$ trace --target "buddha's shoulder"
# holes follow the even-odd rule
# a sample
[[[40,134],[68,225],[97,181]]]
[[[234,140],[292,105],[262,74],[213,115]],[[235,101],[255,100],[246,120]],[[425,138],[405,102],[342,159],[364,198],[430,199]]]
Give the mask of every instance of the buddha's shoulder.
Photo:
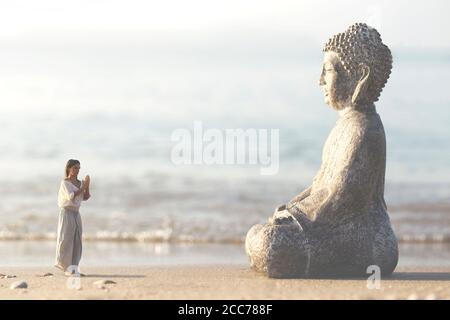
[[[374,112],[353,112],[347,117],[345,119],[346,124],[352,127],[356,130],[370,131],[383,129],[383,125],[380,117],[377,112],[373,111]]]
[[[384,143],[385,139],[385,135],[383,125],[379,115],[375,112],[367,113],[363,113],[359,112],[353,114],[345,120],[345,129],[346,133],[352,141],[359,141],[363,143],[370,141],[375,144]]]

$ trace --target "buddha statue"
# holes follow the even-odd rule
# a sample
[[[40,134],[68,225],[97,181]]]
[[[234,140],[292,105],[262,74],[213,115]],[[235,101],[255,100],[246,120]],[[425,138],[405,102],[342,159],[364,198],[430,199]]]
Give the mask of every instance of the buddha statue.
[[[384,196],[386,153],[386,143],[383,125],[374,105],[390,75],[392,64],[391,51],[383,43],[377,30],[361,22],[350,26],[347,30],[332,37],[323,47],[324,59],[319,83],[324,92],[325,102],[339,113],[339,118],[324,144],[321,166],[311,185],[288,203],[277,208],[267,223],[255,225],[246,234],[245,248],[252,268],[273,278],[314,277],[352,277],[367,276],[367,267],[374,265],[379,267],[382,275],[390,275],[398,263],[398,244],[388,216]]]

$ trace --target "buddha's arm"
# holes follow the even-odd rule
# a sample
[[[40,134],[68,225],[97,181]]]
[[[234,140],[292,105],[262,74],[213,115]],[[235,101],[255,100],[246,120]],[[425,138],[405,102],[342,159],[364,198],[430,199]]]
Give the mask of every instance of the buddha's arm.
[[[296,204],[304,199],[310,195],[311,191],[311,186],[304,190],[298,195],[296,196],[290,201],[286,204],[281,205],[276,208],[272,218],[276,218],[279,214],[284,214],[283,211],[293,209],[296,205]]]
[[[311,191],[311,186],[310,186],[299,194],[299,195],[296,196],[286,204],[281,205],[276,208],[274,214],[275,214],[278,212],[283,211],[292,207],[296,205],[296,203],[297,203],[310,195]]]
[[[300,193],[299,195],[295,196],[292,200],[288,202],[284,209],[287,209],[293,212],[301,213],[302,211],[300,208],[300,203],[306,199],[311,196],[312,189],[312,185],[311,185]],[[324,164],[323,161],[320,169],[316,175],[313,180],[313,184],[317,182],[322,177],[324,170]]]
[[[312,185],[311,185],[300,193],[300,194],[296,196],[287,204],[287,208],[291,208],[295,207],[299,203],[311,195],[312,187]],[[323,174],[324,170],[324,162],[322,162],[321,166],[318,172],[313,179],[313,184],[320,180]]]
[[[362,132],[356,132],[353,134],[349,134],[348,137],[340,147],[345,152],[339,153],[343,156],[336,163],[334,170],[333,178],[328,181],[325,188],[328,192],[320,198],[319,194],[315,208],[312,208],[314,220],[318,222],[324,221],[328,223],[355,214],[363,213],[367,209],[378,175],[383,173],[379,171],[379,161],[385,161],[381,157],[380,147],[382,147],[380,137]],[[314,195],[309,196],[314,200]]]
[[[330,178],[321,182],[309,196],[297,204],[298,209],[309,217],[312,221],[329,223],[335,221],[353,214],[361,213],[365,211],[372,195],[377,177],[384,172],[380,172],[380,161],[384,161],[383,157],[383,153],[380,148],[384,148],[384,141],[382,136],[372,133],[368,134],[364,129],[356,128],[353,132],[349,132],[337,147],[339,150],[333,154],[339,155],[339,159],[332,159],[334,164],[333,168],[327,168],[327,170],[333,170],[327,173]]]
[[[272,217],[272,219],[276,219],[277,217],[285,215],[287,213],[284,211],[292,211],[293,207],[295,207],[297,203],[310,195],[311,191],[311,186],[310,186],[295,197],[288,203],[277,207]]]
[[[310,187],[309,187],[303,191],[298,195],[293,198],[288,204],[288,207],[300,201],[301,201],[310,195],[312,187],[311,185]]]

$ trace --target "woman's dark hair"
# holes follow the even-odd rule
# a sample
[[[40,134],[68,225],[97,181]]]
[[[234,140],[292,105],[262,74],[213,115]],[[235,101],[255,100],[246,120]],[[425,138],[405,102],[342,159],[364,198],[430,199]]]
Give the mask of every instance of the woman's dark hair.
[[[77,164],[80,165],[80,161],[75,159],[69,159],[66,164],[65,171],[65,175],[66,179],[68,177],[70,168]]]

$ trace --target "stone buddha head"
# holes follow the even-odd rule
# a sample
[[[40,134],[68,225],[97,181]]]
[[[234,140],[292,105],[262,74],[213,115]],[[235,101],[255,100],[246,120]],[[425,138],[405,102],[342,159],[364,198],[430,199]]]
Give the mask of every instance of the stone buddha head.
[[[382,43],[380,35],[376,29],[370,27],[363,23],[356,23],[348,28],[344,33],[340,33],[330,38],[323,48],[324,56],[324,60],[319,83],[324,92],[326,103],[336,110],[342,110],[349,107],[354,109],[363,108],[371,108],[377,100],[390,75],[392,67],[392,56],[388,47]]]

